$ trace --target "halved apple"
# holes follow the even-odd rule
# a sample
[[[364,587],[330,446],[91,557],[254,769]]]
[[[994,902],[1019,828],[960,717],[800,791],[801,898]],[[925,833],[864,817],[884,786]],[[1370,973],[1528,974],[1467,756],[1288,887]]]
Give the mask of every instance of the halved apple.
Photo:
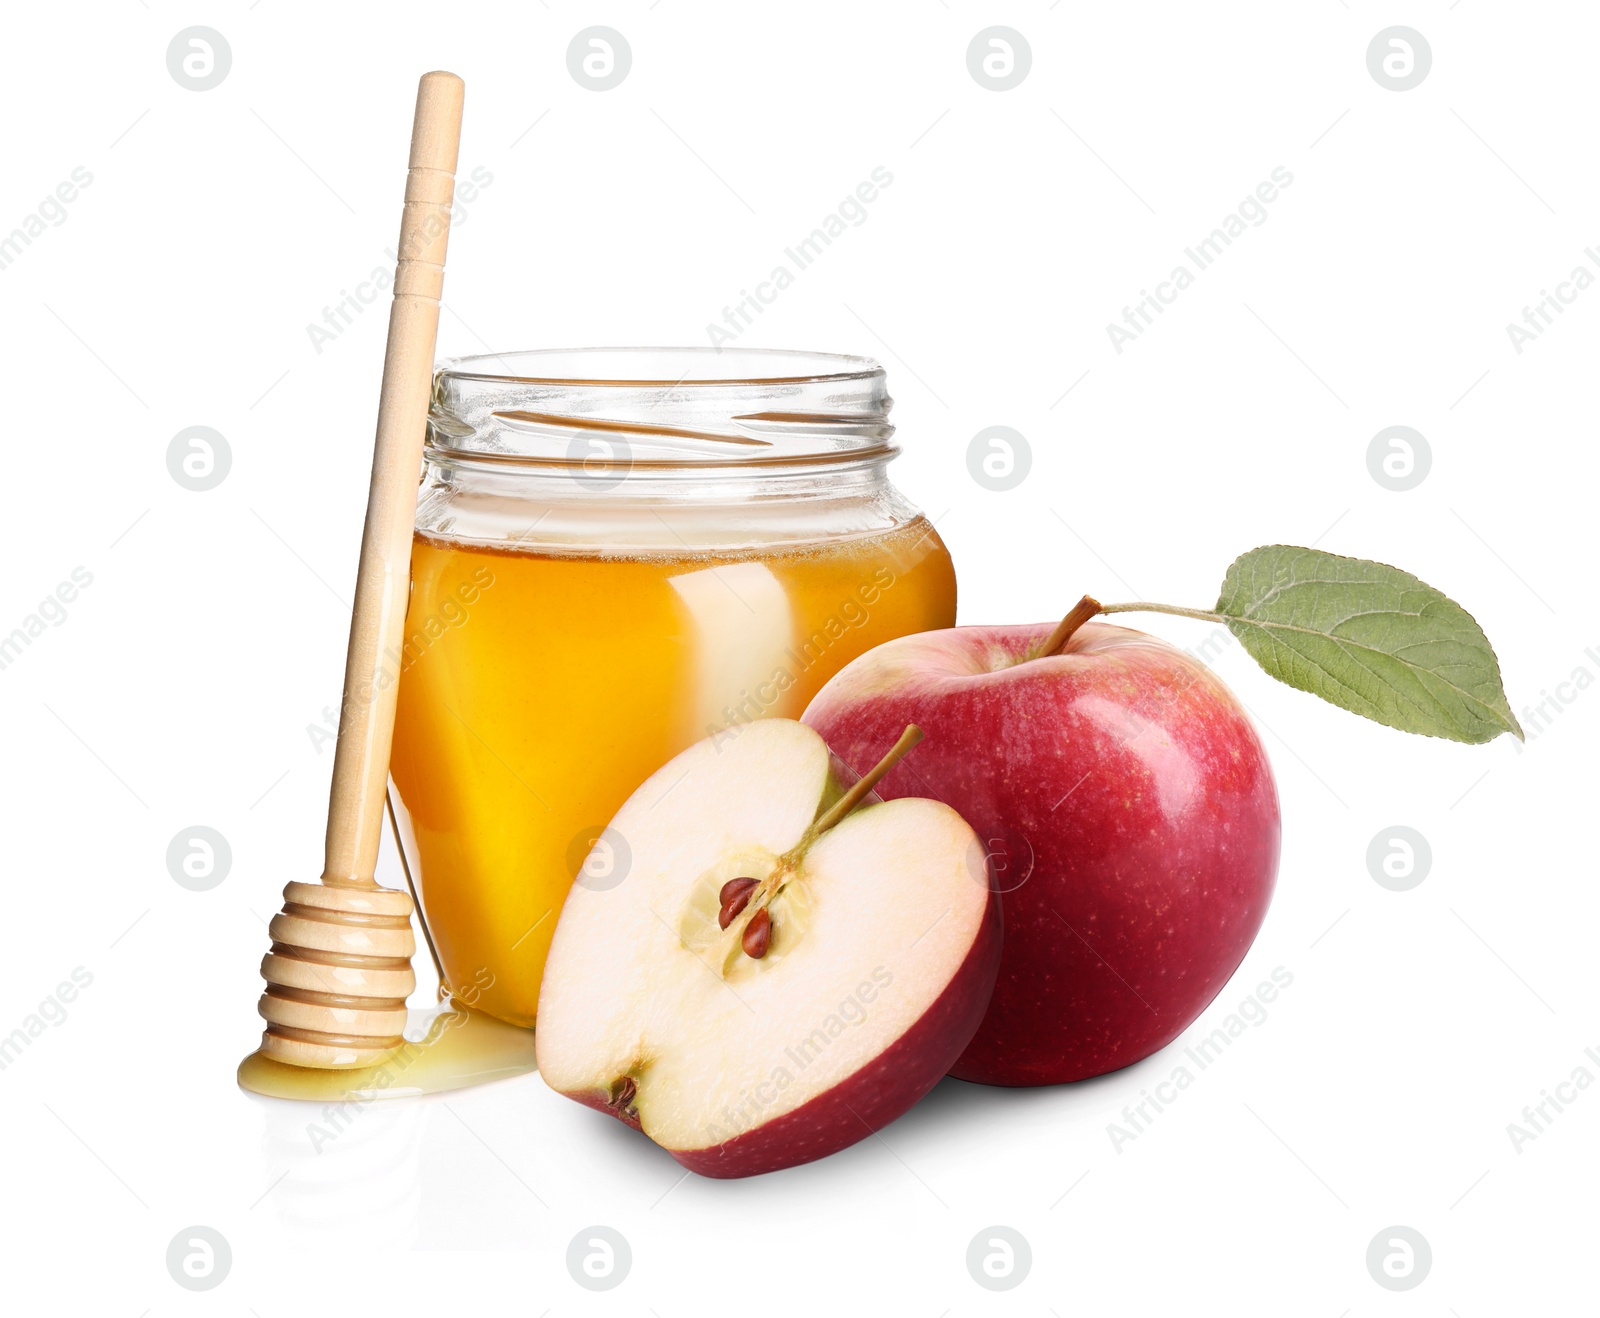
[[[632,795],[606,830],[607,864],[580,875],[567,898],[551,946],[540,993],[536,1035],[539,1069],[549,1086],[638,1128],[691,1170],[713,1177],[745,1176],[809,1162],[855,1143],[897,1118],[933,1086],[962,1052],[984,1015],[996,975],[1001,943],[998,906],[978,837],[954,810],[936,801],[909,798],[883,803],[869,789],[921,734],[912,728],[881,764],[857,782],[817,734],[798,722],[772,719],[746,724],[699,742],[669,762]]]

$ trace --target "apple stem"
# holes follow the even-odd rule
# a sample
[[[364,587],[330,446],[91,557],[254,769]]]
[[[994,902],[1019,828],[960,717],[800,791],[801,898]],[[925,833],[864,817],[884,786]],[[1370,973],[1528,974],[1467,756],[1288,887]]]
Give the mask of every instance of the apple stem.
[[[1036,657],[1045,657],[1058,654],[1082,624],[1095,616],[1137,611],[1160,613],[1206,621],[1225,623],[1229,621],[1225,616],[1214,612],[1148,602],[1128,602],[1103,604],[1086,594],[1061,621],[1047,639]]]
[[[1098,606],[1101,613],[1108,614],[1135,611],[1160,613],[1205,621],[1224,623],[1229,621],[1228,617],[1215,612],[1147,602],[1127,602]]]
[[[1044,644],[1039,657],[1056,655],[1083,623],[1106,610],[1096,599],[1086,594],[1080,600],[1059,623]]]
[[[818,836],[844,819],[892,768],[916,745],[923,739],[924,733],[915,724],[908,724],[900,738],[875,766],[863,776],[812,826],[812,837]]]

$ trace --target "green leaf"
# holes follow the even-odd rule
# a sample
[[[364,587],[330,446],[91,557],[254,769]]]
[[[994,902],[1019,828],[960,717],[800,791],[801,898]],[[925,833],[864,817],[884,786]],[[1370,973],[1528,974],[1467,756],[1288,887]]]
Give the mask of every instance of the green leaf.
[[[1300,547],[1273,545],[1243,553],[1228,569],[1215,611],[1269,676],[1355,713],[1400,730],[1470,743],[1488,742],[1503,732],[1524,736],[1507,702],[1496,655],[1475,619],[1458,604],[1409,573],[1387,565]]]

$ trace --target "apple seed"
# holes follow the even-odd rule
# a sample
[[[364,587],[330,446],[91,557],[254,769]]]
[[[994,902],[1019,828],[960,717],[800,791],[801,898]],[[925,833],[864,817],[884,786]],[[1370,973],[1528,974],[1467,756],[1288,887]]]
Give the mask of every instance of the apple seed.
[[[729,925],[745,908],[758,881],[750,877],[738,877],[724,884],[719,892],[720,908],[718,918],[719,929],[726,930]]]
[[[760,959],[766,956],[771,945],[772,931],[771,917],[767,908],[763,907],[752,916],[743,933],[741,943],[744,952],[753,959]]]

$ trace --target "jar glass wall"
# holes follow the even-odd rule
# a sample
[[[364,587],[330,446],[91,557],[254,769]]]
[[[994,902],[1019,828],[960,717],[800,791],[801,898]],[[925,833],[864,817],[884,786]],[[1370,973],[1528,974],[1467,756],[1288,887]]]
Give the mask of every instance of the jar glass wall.
[[[885,468],[895,454],[884,370],[869,359],[784,352],[625,349],[522,353],[451,360],[437,372],[412,561],[412,584],[391,765],[402,841],[446,982],[492,1015],[531,1027],[547,949],[569,884],[626,881],[626,840],[600,837],[609,818],[648,776],[690,743],[759,717],[797,717],[817,690],[847,662],[886,639],[955,623],[955,577],[948,553],[930,524],[889,482]]]

